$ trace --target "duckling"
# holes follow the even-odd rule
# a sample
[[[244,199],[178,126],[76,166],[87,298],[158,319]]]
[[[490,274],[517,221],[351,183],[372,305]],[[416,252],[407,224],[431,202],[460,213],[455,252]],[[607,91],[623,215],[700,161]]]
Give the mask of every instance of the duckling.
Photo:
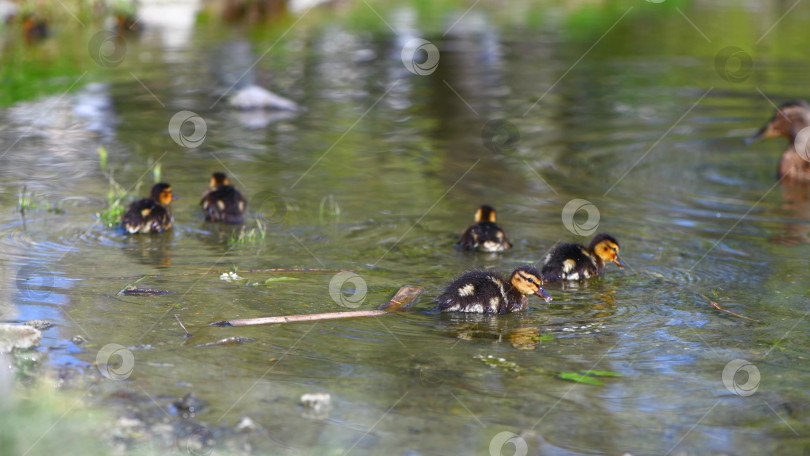
[[[205,212],[207,221],[222,221],[227,223],[238,224],[243,223],[243,214],[246,208],[247,201],[239,191],[229,184],[229,180],[225,174],[221,172],[214,172],[211,177],[208,190],[203,194],[200,204]]]
[[[48,25],[46,21],[36,16],[32,13],[27,13],[22,18],[22,29],[25,40],[29,45],[43,40],[49,35]]]
[[[474,223],[468,226],[462,234],[460,239],[457,244],[461,248],[465,250],[478,250],[484,252],[501,252],[512,247],[512,245],[508,240],[505,232],[496,222],[496,213],[495,209],[487,205],[482,205],[477,210],[475,214]]]
[[[500,275],[491,271],[471,271],[462,275],[449,284],[444,293],[435,299],[441,311],[446,312],[453,311],[492,314],[503,314],[527,309],[528,303],[527,295],[534,294],[542,298],[547,302],[553,299],[544,289],[540,272],[532,266],[526,265],[518,268],[512,273],[508,282]]]
[[[587,248],[579,244],[573,243],[558,243],[543,257],[543,265],[541,269],[541,274],[545,282],[556,282],[564,280],[577,281],[603,275],[606,267],[606,262],[612,262],[623,269],[624,264],[618,256],[619,248],[618,240],[608,234],[602,233],[596,235]]]
[[[166,183],[158,183],[153,186],[150,192],[150,197],[132,203],[122,218],[122,224],[128,233],[159,233],[171,229],[172,225],[173,219],[169,205],[175,197],[172,193],[171,185]]]
[[[802,151],[803,155],[797,152],[795,146],[797,136],[800,131],[810,125],[810,107],[804,100],[792,100],[781,105],[776,111],[769,121],[752,136],[746,139],[746,144],[752,143],[760,139],[777,137],[782,136],[786,137],[791,141],[783,153],[779,164],[777,177],[787,183],[810,183],[810,162],[807,157],[808,151]]]
[[[122,11],[115,14],[114,18],[115,24],[114,29],[119,36],[134,35],[140,34],[143,30],[138,18],[132,13]]]

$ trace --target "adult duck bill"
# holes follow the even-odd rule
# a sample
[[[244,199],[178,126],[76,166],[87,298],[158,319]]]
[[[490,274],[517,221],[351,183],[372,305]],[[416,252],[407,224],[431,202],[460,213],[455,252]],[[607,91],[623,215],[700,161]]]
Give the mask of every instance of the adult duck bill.
[[[758,130],[755,134],[744,139],[744,144],[749,145],[758,141],[766,137],[766,133],[768,129],[769,123]]]

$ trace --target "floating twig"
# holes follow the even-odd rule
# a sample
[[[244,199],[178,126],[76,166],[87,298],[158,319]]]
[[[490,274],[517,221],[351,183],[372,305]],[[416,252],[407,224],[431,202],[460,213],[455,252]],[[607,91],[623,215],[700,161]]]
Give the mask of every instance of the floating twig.
[[[335,273],[344,271],[348,270],[338,269],[314,268],[267,268],[265,269],[257,269],[243,270],[238,272],[245,273],[270,273],[283,272],[320,273]]]
[[[177,314],[174,314],[175,319],[184,331],[185,333],[185,337],[188,338],[192,337],[192,334],[190,333],[182,322]]]
[[[760,322],[760,320],[755,319],[741,315],[732,311],[726,309],[722,307],[716,302],[712,300],[703,294],[698,294],[709,302],[712,306],[718,310],[728,313],[737,317],[756,322]]]
[[[210,324],[210,326],[247,326],[312,321],[379,316],[394,312],[401,311],[408,308],[421,294],[424,290],[424,287],[406,285],[399,289],[390,300],[379,307],[375,310],[366,310],[292,315],[218,321]]]
[[[150,277],[150,275],[142,275],[137,279],[129,283],[117,293],[119,295],[126,294],[125,291],[135,289],[137,289],[133,286],[148,277]]]
[[[207,348],[219,346],[232,346],[244,344],[251,343],[256,340],[252,338],[248,338],[237,336],[229,337],[218,341],[201,344],[195,346],[194,348]]]

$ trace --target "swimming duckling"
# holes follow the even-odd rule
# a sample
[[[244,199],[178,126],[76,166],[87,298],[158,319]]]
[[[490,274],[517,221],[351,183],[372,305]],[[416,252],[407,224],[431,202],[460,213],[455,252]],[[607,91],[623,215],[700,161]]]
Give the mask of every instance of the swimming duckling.
[[[503,229],[498,226],[496,222],[496,213],[495,209],[487,205],[482,205],[477,210],[474,217],[475,222],[467,227],[462,234],[460,239],[457,244],[461,248],[465,250],[478,250],[484,252],[501,252],[512,247]]]
[[[526,309],[528,305],[527,295],[534,294],[542,298],[547,302],[553,299],[543,288],[543,282],[539,271],[532,266],[526,265],[518,268],[513,272],[508,282],[501,275],[491,271],[471,271],[462,275],[449,284],[445,292],[435,299],[441,311],[446,312],[453,311],[492,314],[503,314]]]
[[[760,139],[777,137],[782,136],[786,137],[791,141],[783,153],[779,164],[777,177],[787,183],[810,183],[810,163],[808,156],[809,150],[803,150],[801,155],[796,149],[796,138],[799,132],[810,125],[810,106],[802,100],[793,100],[782,104],[765,126],[752,136],[746,139],[747,145]]]
[[[122,218],[122,224],[128,233],[159,233],[171,229],[172,225],[173,219],[169,205],[175,197],[172,193],[171,185],[166,183],[158,183],[153,186],[150,192],[150,197],[132,203]]]
[[[28,44],[39,42],[48,37],[49,35],[48,25],[46,21],[36,16],[32,13],[27,13],[22,18],[22,29],[25,40]]]
[[[115,14],[114,19],[115,24],[114,29],[119,36],[134,35],[140,34],[143,30],[138,18],[132,13],[122,11]]]
[[[208,190],[203,194],[200,204],[205,212],[207,221],[222,221],[228,223],[239,224],[243,223],[243,214],[246,208],[247,201],[239,191],[229,184],[229,180],[225,174],[221,172],[214,172],[211,177]]]
[[[599,275],[603,275],[606,267],[606,262],[612,262],[621,268],[625,267],[618,255],[619,247],[618,241],[609,234],[602,233],[595,235],[588,248],[576,243],[557,243],[543,258],[543,265],[541,269],[541,274],[545,282],[556,282],[564,280],[574,281],[587,279]]]

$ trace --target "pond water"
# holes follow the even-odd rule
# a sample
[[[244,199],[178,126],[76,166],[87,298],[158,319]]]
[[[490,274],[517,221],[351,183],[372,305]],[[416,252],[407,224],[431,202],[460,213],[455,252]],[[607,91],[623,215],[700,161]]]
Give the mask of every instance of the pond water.
[[[91,30],[64,30],[62,42],[46,42],[17,59],[10,50],[3,57],[29,69],[59,53],[81,55],[78,74],[31,82],[44,95],[11,103],[0,111],[0,211],[3,321],[52,320],[40,348],[51,366],[89,366],[108,343],[127,347],[135,366],[117,381],[103,378],[106,394],[129,390],[146,409],[192,392],[208,404],[196,418],[212,428],[233,426],[247,415],[262,429],[255,450],[272,454],[500,454],[564,455],[807,454],[810,450],[808,272],[810,213],[809,191],[776,184],[775,167],[786,142],[780,139],[744,147],[742,140],[772,116],[773,104],[807,95],[809,10],[778,2],[744,6],[732,2],[639,3],[610,7],[457,7],[433,16],[404,7],[364,10],[359,21],[311,12],[259,31],[200,23],[190,28],[149,29],[129,39],[120,65],[98,65],[85,55]],[[550,285],[551,304],[532,297],[530,311],[494,318],[438,313],[432,301],[452,278],[471,268],[491,268],[507,273],[520,264],[536,262],[557,240],[588,242],[573,231],[597,227],[618,237],[627,269],[610,266],[605,277],[579,286]],[[135,197],[148,193],[156,164],[175,192],[175,229],[162,235],[126,236],[99,221],[113,179]],[[405,284],[424,286],[425,294],[408,312],[376,318],[237,328],[207,327],[216,320],[375,308]],[[240,228],[203,223],[197,201],[213,171],[225,170],[250,201],[245,229],[266,232],[232,243]],[[494,206],[515,247],[501,255],[470,254],[453,249],[457,236],[483,202]],[[220,95],[249,69],[247,78],[301,104],[302,112],[254,114],[232,110]],[[206,136],[199,147],[187,148],[172,140],[167,127],[175,114],[186,109],[203,118]],[[402,48],[412,38],[424,38],[437,47],[438,67],[425,69],[403,65]],[[300,406],[302,393],[330,393],[331,409],[318,413]],[[598,221],[580,211],[565,225],[565,206],[580,198],[598,210]],[[117,292],[145,275],[136,286],[174,292],[164,296],[122,296]],[[251,343],[203,348],[197,346],[232,336],[251,338]],[[606,371],[575,382],[566,377],[587,371]],[[100,146],[109,153],[105,169],[99,163]],[[358,278],[340,281],[339,271],[352,271]],[[227,271],[236,271],[241,280],[220,280]],[[32,204],[20,213],[22,193]],[[175,316],[194,334],[187,339]]]

